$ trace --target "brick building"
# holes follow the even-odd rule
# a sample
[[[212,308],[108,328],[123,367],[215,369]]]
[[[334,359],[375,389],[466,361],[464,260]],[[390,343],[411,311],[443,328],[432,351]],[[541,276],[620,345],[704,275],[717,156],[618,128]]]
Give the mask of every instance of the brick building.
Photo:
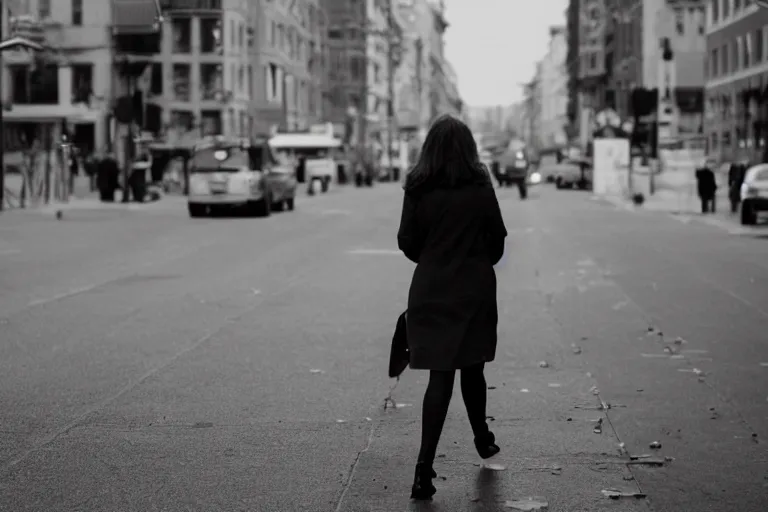
[[[745,158],[754,161],[766,161],[766,136],[768,132],[768,40],[768,10],[759,7],[751,1],[716,0],[708,3],[706,21],[707,72],[706,93],[706,130],[709,154],[722,161]]]

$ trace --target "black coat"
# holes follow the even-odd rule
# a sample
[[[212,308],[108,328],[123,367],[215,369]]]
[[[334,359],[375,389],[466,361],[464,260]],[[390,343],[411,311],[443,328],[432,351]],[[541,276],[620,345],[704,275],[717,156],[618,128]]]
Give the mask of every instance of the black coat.
[[[717,188],[715,176],[712,170],[707,167],[697,169],[696,174],[698,194],[701,198],[709,198],[714,197]]]
[[[417,264],[412,280],[408,298],[407,333],[410,355],[410,367],[414,369],[452,370],[494,360],[496,350],[498,314],[494,265],[502,258],[507,233],[493,188],[489,184],[453,189],[437,189],[416,197],[405,193],[397,245],[409,259]]]

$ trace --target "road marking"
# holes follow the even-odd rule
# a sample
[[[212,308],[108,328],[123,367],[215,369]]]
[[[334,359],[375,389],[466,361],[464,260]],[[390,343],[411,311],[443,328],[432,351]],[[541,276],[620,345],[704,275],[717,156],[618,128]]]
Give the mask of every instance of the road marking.
[[[107,283],[95,283],[83,287],[72,289],[68,291],[48,297],[34,300],[27,304],[28,307],[34,307],[54,302],[77,295],[91,291],[105,285]]]
[[[762,367],[768,367],[768,362],[761,362],[760,365]]]
[[[361,255],[400,255],[402,251],[391,249],[355,249],[347,251],[348,254]]]

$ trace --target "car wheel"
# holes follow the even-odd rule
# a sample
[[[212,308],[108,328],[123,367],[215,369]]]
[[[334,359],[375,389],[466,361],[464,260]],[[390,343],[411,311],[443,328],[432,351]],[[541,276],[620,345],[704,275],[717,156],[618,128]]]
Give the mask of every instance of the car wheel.
[[[327,177],[322,180],[321,185],[321,192],[323,193],[327,193],[329,189],[330,183],[330,178]]]
[[[555,181],[556,190],[557,189],[562,189],[564,188],[563,181],[561,177],[557,177]]]
[[[189,216],[193,218],[198,218],[203,217],[207,214],[207,209],[205,205],[188,203],[188,208]]]
[[[271,198],[267,197],[257,201],[249,201],[247,205],[247,209],[249,214],[257,217],[267,217],[271,215]]]
[[[286,206],[289,211],[293,211],[295,208],[294,197],[288,197],[285,202]]]
[[[286,207],[285,200],[281,200],[271,205],[271,210],[276,212],[280,212],[284,211]]]
[[[742,203],[741,210],[741,225],[754,225],[757,221],[757,217],[750,202],[746,201]]]

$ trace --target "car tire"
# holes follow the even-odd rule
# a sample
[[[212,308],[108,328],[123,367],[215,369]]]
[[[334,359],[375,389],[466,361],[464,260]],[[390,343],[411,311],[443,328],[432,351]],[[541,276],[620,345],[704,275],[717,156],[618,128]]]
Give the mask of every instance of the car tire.
[[[756,215],[750,201],[743,201],[741,207],[741,225],[752,225],[756,224],[757,220]]]
[[[205,217],[207,213],[207,208],[205,205],[190,203],[188,203],[188,213],[191,218],[198,218]]]
[[[281,200],[271,205],[271,211],[280,212],[281,212],[285,211],[286,207],[285,200]]]
[[[257,217],[267,217],[271,215],[271,198],[268,197],[263,199],[255,201],[249,201],[247,205],[247,210],[250,215]]]
[[[564,186],[563,181],[561,177],[557,177],[555,181],[555,183],[556,189],[560,190],[564,188]]]
[[[295,208],[295,198],[293,197],[288,197],[285,202],[286,206],[289,211],[293,211]]]
[[[322,180],[321,185],[321,192],[323,193],[327,193],[329,189],[330,185],[330,178],[327,177]]]

